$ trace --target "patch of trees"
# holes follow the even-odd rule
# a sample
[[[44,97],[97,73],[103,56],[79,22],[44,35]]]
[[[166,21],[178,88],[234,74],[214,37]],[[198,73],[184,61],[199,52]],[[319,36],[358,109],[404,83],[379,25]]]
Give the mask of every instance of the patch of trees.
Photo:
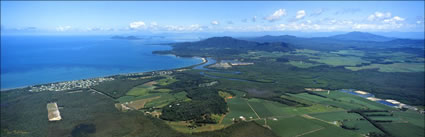
[[[364,114],[366,112],[388,112],[388,110],[351,110],[346,112],[351,113],[356,113],[360,115],[366,120],[368,121],[374,126],[385,134],[385,136],[390,136],[392,135],[381,126],[382,125],[377,124],[377,121],[371,119]]]
[[[393,114],[364,114],[369,117],[378,116],[393,116]]]
[[[328,98],[326,96],[313,92],[309,91],[307,91],[305,92],[311,95],[320,96],[318,97]]]
[[[206,79],[201,75],[197,73],[196,74],[190,73],[177,73],[173,75],[178,80],[175,82],[162,87],[160,88],[164,88],[173,89],[172,93],[173,92],[175,92],[175,93],[183,91],[187,91],[193,88],[197,88],[199,84],[208,83],[212,82],[215,80]]]
[[[227,105],[224,99],[218,95],[219,90],[212,87],[198,87],[199,84],[208,83],[212,82],[215,80],[205,79],[202,75],[190,73],[177,73],[173,76],[178,80],[175,82],[161,88],[166,88],[173,89],[173,92],[179,92],[184,91],[187,93],[187,97],[192,100],[188,102],[177,102],[171,103],[163,108],[162,111],[161,119],[172,121],[187,121],[192,120],[196,123],[214,123],[215,121],[210,118],[211,114],[223,114],[227,112]]]
[[[198,123],[214,123],[215,121],[211,119],[210,114],[223,114],[227,112],[227,105],[224,99],[218,95],[218,93],[215,89],[207,88],[199,88],[195,89],[191,89],[187,91],[187,96],[193,100],[189,102],[175,102],[170,104],[162,109],[162,114],[160,117],[161,119],[173,121],[184,121],[193,120]]]
[[[349,127],[345,125],[341,125],[341,128],[349,130],[360,130],[358,128],[354,127]]]
[[[96,132],[96,125],[92,124],[80,124],[76,126],[75,126],[73,130],[71,132],[72,137],[85,137]]]

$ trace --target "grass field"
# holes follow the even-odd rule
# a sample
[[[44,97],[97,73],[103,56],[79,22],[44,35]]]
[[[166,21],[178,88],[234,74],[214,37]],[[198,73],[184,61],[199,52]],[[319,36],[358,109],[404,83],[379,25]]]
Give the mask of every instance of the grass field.
[[[366,54],[362,51],[358,50],[340,50],[336,52],[332,52],[330,53],[341,55],[346,55],[355,56],[359,56],[361,57],[365,55]]]
[[[156,99],[160,98],[162,96],[156,96],[154,97],[143,99],[131,101],[127,103],[127,106],[136,110],[138,110],[142,108],[144,108],[145,104]]]
[[[366,120],[349,120],[351,121],[346,121],[342,122],[343,125],[350,128],[355,128],[358,130],[352,130],[361,134],[366,134],[371,132],[380,133],[378,134],[383,134],[383,132],[378,129],[371,124],[371,123]]]
[[[369,61],[362,60],[360,57],[355,57],[349,56],[345,57],[335,56],[332,56],[328,57],[320,57],[320,59],[310,59],[311,61],[315,61],[317,62],[326,64],[332,66],[353,66],[358,65],[364,63],[369,63]]]
[[[357,67],[344,67],[353,71],[357,71],[367,69],[378,69],[378,71],[383,72],[424,72],[425,68],[423,63],[396,63],[392,64],[373,64],[365,66]]]
[[[316,124],[309,119],[304,118],[299,116],[294,116],[296,117],[285,118],[276,120],[269,120],[268,119],[267,124],[272,128],[270,129],[278,135],[284,137],[291,137],[303,134],[304,133],[315,130],[319,130],[324,128],[323,126]]]
[[[386,130],[392,135],[396,137],[421,137],[425,136],[425,131],[421,127],[413,125],[414,124],[404,123],[385,123],[383,124],[379,124],[383,126],[385,130]]]
[[[394,110],[394,108],[372,101],[366,99],[358,96],[343,92],[337,91],[330,91],[330,94],[328,94],[324,92],[318,92],[318,94],[320,94],[329,98],[340,100],[346,102],[344,103],[348,102],[348,103],[356,105],[360,107],[372,109],[387,110],[385,109]]]
[[[153,97],[162,95],[159,93],[152,93],[142,96],[123,96],[117,99],[116,100],[121,103],[123,103],[135,100],[150,98]]]
[[[167,124],[173,129],[180,132],[185,133],[195,133],[200,132],[213,131],[217,130],[222,129],[230,125],[231,124],[226,125],[222,124],[209,124],[203,125],[199,127],[193,128],[195,129],[188,128],[189,124],[190,126],[191,124],[184,121],[172,122],[174,121],[166,121]]]
[[[229,112],[223,120],[222,124],[229,124],[233,123],[232,120],[233,118],[237,119],[241,116],[243,116],[248,119],[251,117],[256,118],[258,117],[256,115],[248,105],[245,99],[239,97],[235,97],[231,99],[226,100],[229,108]]]
[[[330,122],[339,121],[350,120],[354,120],[362,118],[361,116],[355,113],[348,113],[345,111],[336,111],[334,112],[328,112],[320,113],[310,114],[310,116],[320,119]]]
[[[155,86],[148,86],[146,82],[145,84],[138,86],[137,86],[133,88],[125,94],[128,96],[143,96],[148,94],[149,92],[154,90]],[[149,81],[148,83],[150,83]]]
[[[157,99],[156,99],[145,104],[145,107],[148,108],[153,107],[157,108],[161,108],[173,102],[178,101],[190,101],[190,100],[186,95],[188,94],[185,92],[181,92],[173,94],[167,93],[161,93],[161,98]]]
[[[422,114],[418,114],[417,112],[409,111],[403,112],[399,111],[395,111],[394,113],[393,111],[394,117],[398,117],[403,120],[407,121],[411,124],[424,128],[425,128],[425,116]]]
[[[157,81],[157,84],[161,86],[165,86],[169,84],[173,83],[177,81],[175,78],[168,76],[167,78],[161,79]]]
[[[394,110],[394,108],[391,108],[382,104],[380,104],[376,102],[370,101],[361,97],[356,96],[351,94],[338,91],[332,91],[328,94],[324,92],[317,92],[317,93],[327,97],[327,98],[322,97],[305,93],[295,94],[289,94],[292,96],[303,99],[313,102],[320,103],[326,105],[334,106],[345,109],[349,110],[354,109],[374,109],[385,110],[389,109],[390,110]]]
[[[301,68],[308,68],[318,66],[321,64],[315,64],[306,62],[298,61],[289,61],[288,64],[289,64],[296,67]]]

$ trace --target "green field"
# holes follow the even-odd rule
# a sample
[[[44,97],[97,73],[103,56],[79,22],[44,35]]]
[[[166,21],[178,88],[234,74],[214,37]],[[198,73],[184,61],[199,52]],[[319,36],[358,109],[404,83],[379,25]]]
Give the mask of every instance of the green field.
[[[425,132],[423,128],[418,126],[412,125],[414,124],[404,123],[382,123],[384,124],[379,124],[383,126],[386,131],[387,131],[392,135],[396,137],[421,137],[425,136]]]
[[[341,55],[346,55],[355,56],[359,56],[361,57],[365,55],[366,54],[362,51],[358,50],[340,50],[336,52],[332,52],[330,53]]]
[[[354,120],[362,118],[361,116],[355,113],[348,113],[345,111],[336,111],[334,112],[328,112],[320,113],[310,114],[310,116],[320,119],[330,122],[339,121],[350,120]]]
[[[165,93],[161,93],[158,95],[162,96],[158,99],[156,99],[147,103],[146,102],[145,108],[155,107],[156,108],[161,108],[173,102],[178,101],[190,101],[190,100],[186,95],[188,94],[185,92],[180,92],[178,93],[173,94]]]
[[[375,127],[369,122],[365,120],[349,120],[351,121],[346,121],[342,122],[343,125],[349,128],[356,128],[356,130],[352,130],[361,134],[366,134],[371,132],[380,133],[378,134],[382,134],[384,133]]]
[[[394,108],[372,101],[365,99],[365,98],[354,95],[351,94],[338,91],[330,91],[330,94],[328,94],[324,92],[318,92],[318,94],[334,99],[342,101],[345,103],[348,103],[364,108],[374,109],[383,110],[389,109],[390,110],[394,110]]]
[[[424,72],[425,68],[423,63],[396,63],[392,64],[373,64],[365,66],[357,67],[344,67],[353,71],[357,71],[367,69],[378,69],[378,71],[383,72]]]
[[[158,83],[157,84],[161,86],[165,86],[169,84],[173,83],[177,81],[175,78],[169,76],[169,77],[162,79],[161,79],[157,81]]]
[[[337,107],[349,110],[354,109],[375,109],[384,110],[388,109],[392,110],[395,108],[391,108],[382,104],[376,102],[370,101],[361,97],[356,96],[351,94],[338,91],[331,91],[329,95],[327,92],[317,92],[315,93],[328,97],[326,98],[322,97],[305,93],[295,94],[290,94],[291,96],[295,96],[295,97],[304,99],[309,101]]]
[[[155,87],[153,86],[140,85],[140,86],[135,87],[131,89],[131,90],[126,93],[127,96],[142,96],[146,95],[151,91],[153,91]]]
[[[278,121],[271,120],[267,120],[267,124],[271,127],[272,131],[276,133],[278,135],[283,137],[296,136],[310,131],[323,129],[324,127],[313,122],[312,123],[313,120],[308,119],[298,116],[293,117],[280,119],[276,120]]]
[[[400,111],[395,111],[394,113],[393,111],[394,117],[398,117],[403,120],[407,121],[411,124],[424,128],[425,128],[425,116],[422,114],[418,114],[417,112],[409,111],[402,112]]]
[[[320,59],[310,59],[311,61],[315,61],[317,62],[326,64],[332,66],[353,66],[358,65],[364,63],[369,63],[369,61],[362,60],[360,57],[350,57],[352,56],[346,57],[332,56],[330,57],[320,57]]]
[[[233,118],[237,119],[241,116],[243,116],[249,120],[250,117],[257,118],[257,117],[250,107],[248,105],[245,99],[239,97],[235,97],[231,99],[226,100],[229,108],[229,112],[226,115],[222,123],[225,124],[229,124],[233,123],[232,120]]]
[[[306,62],[298,61],[289,61],[288,64],[292,65],[299,68],[308,68],[318,66],[321,64],[315,64]]]

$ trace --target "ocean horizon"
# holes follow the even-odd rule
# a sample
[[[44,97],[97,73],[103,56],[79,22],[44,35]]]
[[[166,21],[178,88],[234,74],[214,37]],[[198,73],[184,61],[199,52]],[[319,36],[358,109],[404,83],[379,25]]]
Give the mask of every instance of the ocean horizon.
[[[33,85],[92,78],[122,74],[172,69],[194,65],[202,62],[201,58],[187,58],[177,57],[173,55],[162,55],[152,54],[152,51],[172,49],[167,45],[154,45],[142,40],[122,40],[112,39],[108,36],[2,36],[1,45],[1,90],[25,87]]]

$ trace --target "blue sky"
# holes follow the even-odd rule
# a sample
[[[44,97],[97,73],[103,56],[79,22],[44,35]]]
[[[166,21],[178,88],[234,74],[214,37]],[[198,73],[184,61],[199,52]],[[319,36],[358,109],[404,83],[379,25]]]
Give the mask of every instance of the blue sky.
[[[78,1],[65,2],[47,1],[35,2],[25,1],[1,1],[1,27],[2,33],[43,34],[50,33],[54,34],[79,33],[83,34],[141,32],[157,33],[188,32],[266,32],[278,31],[323,32],[342,32],[356,31],[379,32],[424,32],[424,1],[410,1],[406,2],[396,1],[387,1],[381,2],[363,1],[327,2],[321,1],[315,2],[307,1],[295,2],[297,1],[249,2],[240,1],[226,2],[180,2],[176,1],[166,2],[138,1],[111,2],[97,1],[88,2]]]

